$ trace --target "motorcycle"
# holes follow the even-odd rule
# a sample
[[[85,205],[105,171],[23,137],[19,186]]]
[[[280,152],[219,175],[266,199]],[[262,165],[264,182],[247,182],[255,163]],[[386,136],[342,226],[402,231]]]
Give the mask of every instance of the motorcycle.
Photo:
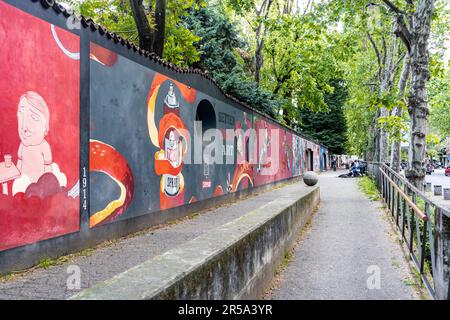
[[[359,168],[353,168],[346,174],[342,174],[338,176],[341,178],[349,178],[358,177],[362,177],[365,170],[363,170],[365,169],[361,167]]]

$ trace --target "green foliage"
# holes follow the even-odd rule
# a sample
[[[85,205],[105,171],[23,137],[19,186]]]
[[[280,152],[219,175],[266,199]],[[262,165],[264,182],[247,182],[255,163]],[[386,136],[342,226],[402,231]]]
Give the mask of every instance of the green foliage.
[[[350,47],[341,61],[347,71],[344,77],[348,83],[350,98],[345,109],[348,127],[348,153],[363,155],[373,148],[375,129],[380,128],[389,133],[390,140],[401,140],[409,129],[407,110],[404,102],[398,100],[397,84],[399,80],[399,73],[393,78],[392,89],[387,92],[381,92],[379,80],[376,76],[378,67],[377,58],[371,45],[368,41],[367,32],[371,34],[380,49],[384,47],[389,47],[389,41],[393,16],[391,12],[380,5],[383,1],[374,1],[356,0],[352,1],[342,0],[334,0],[329,3],[328,10],[329,21],[336,26],[341,24],[342,38],[348,43]],[[443,58],[448,46],[450,19],[450,12],[447,1],[437,0],[432,29],[430,62],[431,80],[429,91],[430,107],[430,123],[432,130],[439,133],[441,138],[449,135],[450,127],[449,89],[450,85],[445,67],[446,63]],[[388,115],[373,121],[382,107],[391,112],[395,106],[403,108],[403,117]],[[406,0],[391,1],[406,12],[414,12],[417,2],[412,2],[410,6]],[[404,45],[398,40],[400,49],[404,51]]]
[[[376,201],[380,200],[380,194],[376,186],[374,179],[367,176],[361,177],[363,178],[358,179],[358,185],[361,191],[368,196],[369,200]]]
[[[373,148],[373,133],[374,119],[377,113],[377,109],[373,107],[375,98],[375,93],[373,87],[373,76],[376,72],[376,67],[373,58],[370,54],[370,47],[365,43],[354,41],[355,33],[351,32],[348,34],[343,34],[343,41],[352,43],[355,48],[342,62],[346,71],[344,76],[347,82],[349,94],[349,98],[345,106],[345,115],[348,128],[347,133],[347,142],[346,149],[349,154],[361,156]]]
[[[201,39],[183,25],[182,20],[187,14],[187,10],[191,8],[199,8],[199,6],[204,5],[203,1],[189,0],[167,0],[166,21],[166,38],[163,58],[170,62],[182,66],[187,66],[199,60],[199,54],[194,44]],[[74,9],[87,17],[91,18],[108,29],[129,40],[138,43],[138,35],[136,27],[128,0],[72,0],[71,3],[77,3]],[[154,21],[153,12],[147,10],[147,16],[151,27],[154,27]],[[144,8],[154,7],[154,0],[149,1],[144,0]]]
[[[202,39],[186,27],[182,22],[185,17],[189,15],[189,9],[198,10],[200,7],[205,5],[202,0],[167,0],[166,27],[166,37],[164,53],[164,58],[171,62],[180,66],[188,66],[200,59],[199,54],[194,43]]]
[[[253,0],[227,0],[227,5],[229,5],[237,14],[241,15],[249,13],[254,7],[257,1]]]
[[[109,29],[109,30],[133,41],[137,39],[137,32],[128,1],[112,0],[83,0],[85,1],[79,1],[79,5],[73,8],[86,17],[90,18]],[[153,25],[153,20],[149,16],[149,23]]]
[[[40,260],[38,264],[39,267],[44,269],[48,269],[52,264],[52,260],[48,258],[44,258]]]
[[[371,129],[375,115],[375,113],[365,106],[357,104],[347,104],[345,108],[345,114],[347,126],[348,127],[346,135],[346,149],[348,154],[362,156],[374,148],[373,141],[374,137]]]
[[[245,42],[239,36],[235,28],[221,7],[211,8],[204,7],[199,10],[191,10],[189,15],[184,20],[185,26],[195,34],[203,39],[195,44],[200,54],[200,60],[194,66],[208,71],[209,73],[228,94],[230,94],[254,108],[273,116],[278,108],[282,101],[276,98],[270,91],[259,88],[253,80],[247,77],[245,73],[242,59],[239,55],[238,50],[245,53],[247,46]]]
[[[389,136],[390,139],[396,141],[402,141],[402,140],[404,133],[408,131],[408,125],[403,118],[398,116],[390,115],[391,116],[380,117],[376,120],[378,120],[377,126],[381,128],[386,132],[388,132]]]
[[[430,125],[442,138],[446,137],[450,137],[450,68],[447,68],[447,70],[442,78],[437,77],[433,77],[430,83],[429,91],[430,105]]]
[[[206,70],[225,91],[254,108],[273,116],[283,123],[301,130],[331,148],[331,152],[363,155],[373,149],[375,131],[380,128],[389,133],[390,140],[401,140],[407,130],[408,117],[405,102],[399,99],[397,88],[401,66],[399,58],[405,50],[399,39],[394,60],[400,67],[392,78],[389,90],[383,91],[380,84],[378,59],[368,39],[368,32],[380,48],[390,48],[391,24],[395,17],[382,5],[382,1],[352,0],[314,1],[314,7],[306,12],[302,10],[284,11],[285,0],[274,0],[267,16],[256,13],[264,0],[167,0],[166,24],[165,59],[180,66],[190,66]],[[450,11],[446,0],[436,0],[436,11],[433,18],[430,61],[431,80],[429,91],[431,132],[441,139],[450,135],[450,70],[443,58],[448,46],[450,19]],[[90,17],[112,31],[137,43],[138,37],[128,0],[64,0],[85,16]],[[258,26],[263,40],[263,63],[259,85],[254,82],[256,41]],[[149,23],[154,28],[153,8],[155,0],[144,0]],[[408,0],[391,0],[403,10],[413,12],[417,1],[410,5]],[[403,117],[389,115],[396,106],[403,108]],[[378,118],[381,109],[388,110],[388,114]]]
[[[440,143],[440,139],[437,135],[430,133],[432,134],[427,134],[426,138],[427,146],[428,144],[432,145],[435,145]]]
[[[325,94],[324,101],[328,111],[316,113],[306,109],[301,111],[300,120],[300,129],[308,135],[326,145],[333,154],[345,154],[345,136],[347,127],[344,112],[344,104],[348,97],[348,89],[345,82],[339,79],[330,81],[330,86],[334,87],[334,92]]]
[[[285,107],[282,114],[290,118],[299,117],[296,109],[307,108],[314,111],[326,111],[325,94],[333,92],[333,87],[329,85],[331,79],[340,76],[335,56],[333,43],[327,33],[326,26],[314,12],[303,15],[282,16],[267,22],[270,33],[266,40],[264,50],[266,59],[266,63],[263,71],[262,86],[272,91],[281,97],[288,97],[293,108]]]

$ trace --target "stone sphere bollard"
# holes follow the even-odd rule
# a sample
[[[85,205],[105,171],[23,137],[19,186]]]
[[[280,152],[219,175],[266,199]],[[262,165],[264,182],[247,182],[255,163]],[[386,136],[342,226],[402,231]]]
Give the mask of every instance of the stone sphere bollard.
[[[317,184],[318,180],[318,176],[315,172],[309,171],[304,174],[303,179],[304,183],[309,186],[313,186]]]

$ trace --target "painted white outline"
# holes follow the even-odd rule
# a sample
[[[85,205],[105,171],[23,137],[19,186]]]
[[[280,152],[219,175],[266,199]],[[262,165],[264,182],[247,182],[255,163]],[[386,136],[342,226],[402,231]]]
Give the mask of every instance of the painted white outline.
[[[52,34],[58,46],[63,52],[66,55],[70,58],[74,60],[80,60],[80,53],[78,52],[71,52],[64,47],[59,38],[56,32],[55,27],[52,23],[51,26],[51,28]]]

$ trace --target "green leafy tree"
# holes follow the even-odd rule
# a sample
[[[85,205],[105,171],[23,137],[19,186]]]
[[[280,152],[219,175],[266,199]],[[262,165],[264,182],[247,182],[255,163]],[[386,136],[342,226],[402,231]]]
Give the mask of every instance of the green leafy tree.
[[[337,49],[327,29],[326,23],[321,19],[320,12],[312,11],[308,13],[300,14],[284,15],[268,22],[269,29],[264,50],[266,58],[263,70],[261,86],[270,90],[286,101],[279,110],[280,120],[293,127],[298,122],[301,110],[305,108],[315,111],[326,111],[325,95],[332,92],[334,87],[330,86],[330,79],[339,77],[341,73],[335,55]]]
[[[165,1],[165,8],[160,7],[156,8],[157,3],[153,0],[147,1],[148,0],[140,1],[142,5],[140,13],[141,22],[144,26],[147,22],[148,29],[141,31],[141,35],[151,31],[150,39],[144,39],[140,38],[135,19],[133,17],[133,11],[129,0],[72,0],[68,3],[75,7],[73,8],[78,12],[102,25],[111,31],[129,40],[139,44],[145,49],[150,49],[151,52],[157,49],[158,53],[162,53],[162,57],[168,61],[177,65],[186,67],[199,60],[199,54],[194,44],[201,39],[184,26],[182,20],[188,13],[188,9],[193,8],[199,8],[204,5],[203,1],[191,0],[169,0]],[[164,25],[154,17],[159,11],[165,11]],[[160,35],[155,39],[156,34],[154,33],[158,24],[164,28],[164,36]],[[157,47],[153,46],[158,42]]]
[[[252,78],[249,78],[244,71],[244,62],[242,56],[248,50],[248,44],[239,36],[237,31],[233,24],[228,18],[222,6],[217,6],[213,8],[204,7],[199,10],[191,10],[189,15],[184,20],[185,27],[201,38],[201,41],[196,42],[197,49],[200,53],[200,59],[193,66],[207,71],[229,95],[230,94],[254,108],[273,116],[278,108],[282,101],[269,91],[259,88]]]
[[[348,89],[345,82],[341,79],[335,79],[330,82],[330,84],[335,90],[331,93],[326,93],[324,96],[324,100],[327,107],[327,112],[316,112],[306,109],[301,111],[300,121],[300,130],[329,147],[330,151],[335,154],[345,154],[346,130],[347,127],[344,112],[344,105],[348,98]]]
[[[430,119],[430,124],[433,129],[438,133],[441,138],[450,137],[450,68],[447,68],[445,75],[441,78],[435,77],[430,83],[430,104],[431,108]]]

